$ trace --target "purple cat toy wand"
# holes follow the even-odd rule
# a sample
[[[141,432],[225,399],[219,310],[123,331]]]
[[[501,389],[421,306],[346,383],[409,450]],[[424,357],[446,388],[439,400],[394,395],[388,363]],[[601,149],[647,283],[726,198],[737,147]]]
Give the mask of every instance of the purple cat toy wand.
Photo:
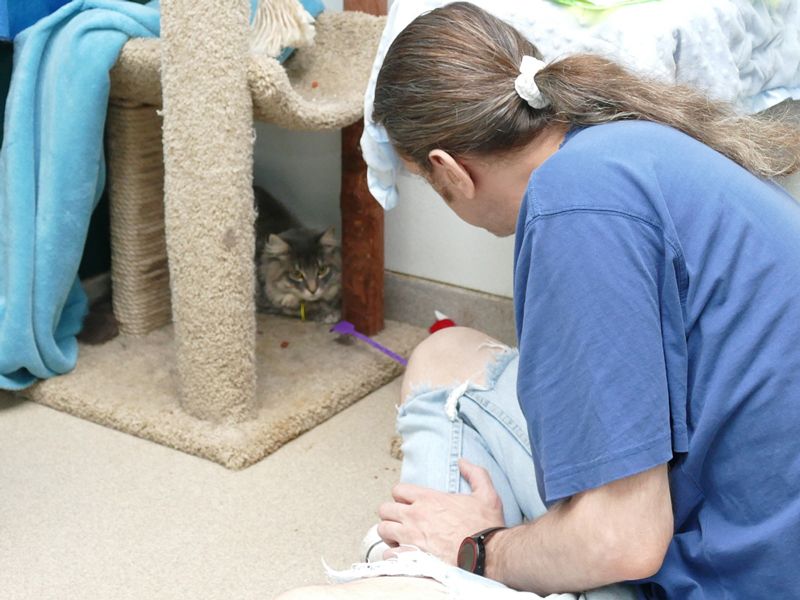
[[[357,331],[352,323],[347,321],[340,321],[331,328],[329,332],[334,332],[343,335],[351,335],[369,344],[402,365],[407,367],[407,360],[401,356],[393,352],[367,336]]]

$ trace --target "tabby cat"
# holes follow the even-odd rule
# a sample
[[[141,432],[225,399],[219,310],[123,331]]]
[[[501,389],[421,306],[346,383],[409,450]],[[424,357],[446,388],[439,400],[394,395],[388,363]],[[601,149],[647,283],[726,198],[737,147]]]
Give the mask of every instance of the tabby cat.
[[[276,199],[260,187],[254,185],[254,195],[257,213],[256,226],[256,255],[255,259],[257,288],[256,304],[260,311],[310,319],[327,323],[336,323],[340,318],[341,276],[341,254],[333,227],[321,231],[306,228]]]

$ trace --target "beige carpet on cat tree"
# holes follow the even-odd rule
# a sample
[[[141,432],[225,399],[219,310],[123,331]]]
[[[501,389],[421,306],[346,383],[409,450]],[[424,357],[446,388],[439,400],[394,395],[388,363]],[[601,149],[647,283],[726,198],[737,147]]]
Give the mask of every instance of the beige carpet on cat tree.
[[[28,398],[87,419],[236,468],[246,467],[398,375],[400,366],[361,343],[342,344],[323,325],[284,318],[256,316],[254,306],[252,172],[253,117],[293,129],[337,129],[360,119],[363,94],[384,19],[353,12],[324,14],[317,20],[314,45],[298,50],[284,67],[269,57],[250,55],[248,25],[250,0],[162,0],[162,39],[133,39],[124,48],[113,72],[108,131],[114,307],[123,335],[99,347],[82,347],[75,372],[40,383],[23,393]],[[407,354],[426,334],[417,328],[389,322],[377,339],[400,354]]]

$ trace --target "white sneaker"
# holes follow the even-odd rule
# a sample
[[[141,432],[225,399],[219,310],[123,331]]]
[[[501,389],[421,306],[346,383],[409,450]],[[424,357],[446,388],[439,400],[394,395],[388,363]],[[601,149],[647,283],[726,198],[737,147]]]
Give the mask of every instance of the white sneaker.
[[[362,541],[361,548],[364,562],[374,562],[383,560],[383,554],[390,547],[382,539],[378,533],[377,529],[378,525],[374,524],[368,531]]]

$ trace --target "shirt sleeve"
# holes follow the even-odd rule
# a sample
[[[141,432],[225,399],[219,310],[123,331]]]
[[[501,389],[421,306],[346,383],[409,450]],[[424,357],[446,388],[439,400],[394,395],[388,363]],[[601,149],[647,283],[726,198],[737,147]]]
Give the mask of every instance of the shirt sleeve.
[[[635,217],[611,211],[576,210],[538,217],[530,222],[524,232],[515,273],[520,359],[517,394],[527,422],[540,492],[548,505],[555,501],[665,463],[672,458],[670,411],[662,332],[661,291],[668,259],[663,236],[656,227]]]

